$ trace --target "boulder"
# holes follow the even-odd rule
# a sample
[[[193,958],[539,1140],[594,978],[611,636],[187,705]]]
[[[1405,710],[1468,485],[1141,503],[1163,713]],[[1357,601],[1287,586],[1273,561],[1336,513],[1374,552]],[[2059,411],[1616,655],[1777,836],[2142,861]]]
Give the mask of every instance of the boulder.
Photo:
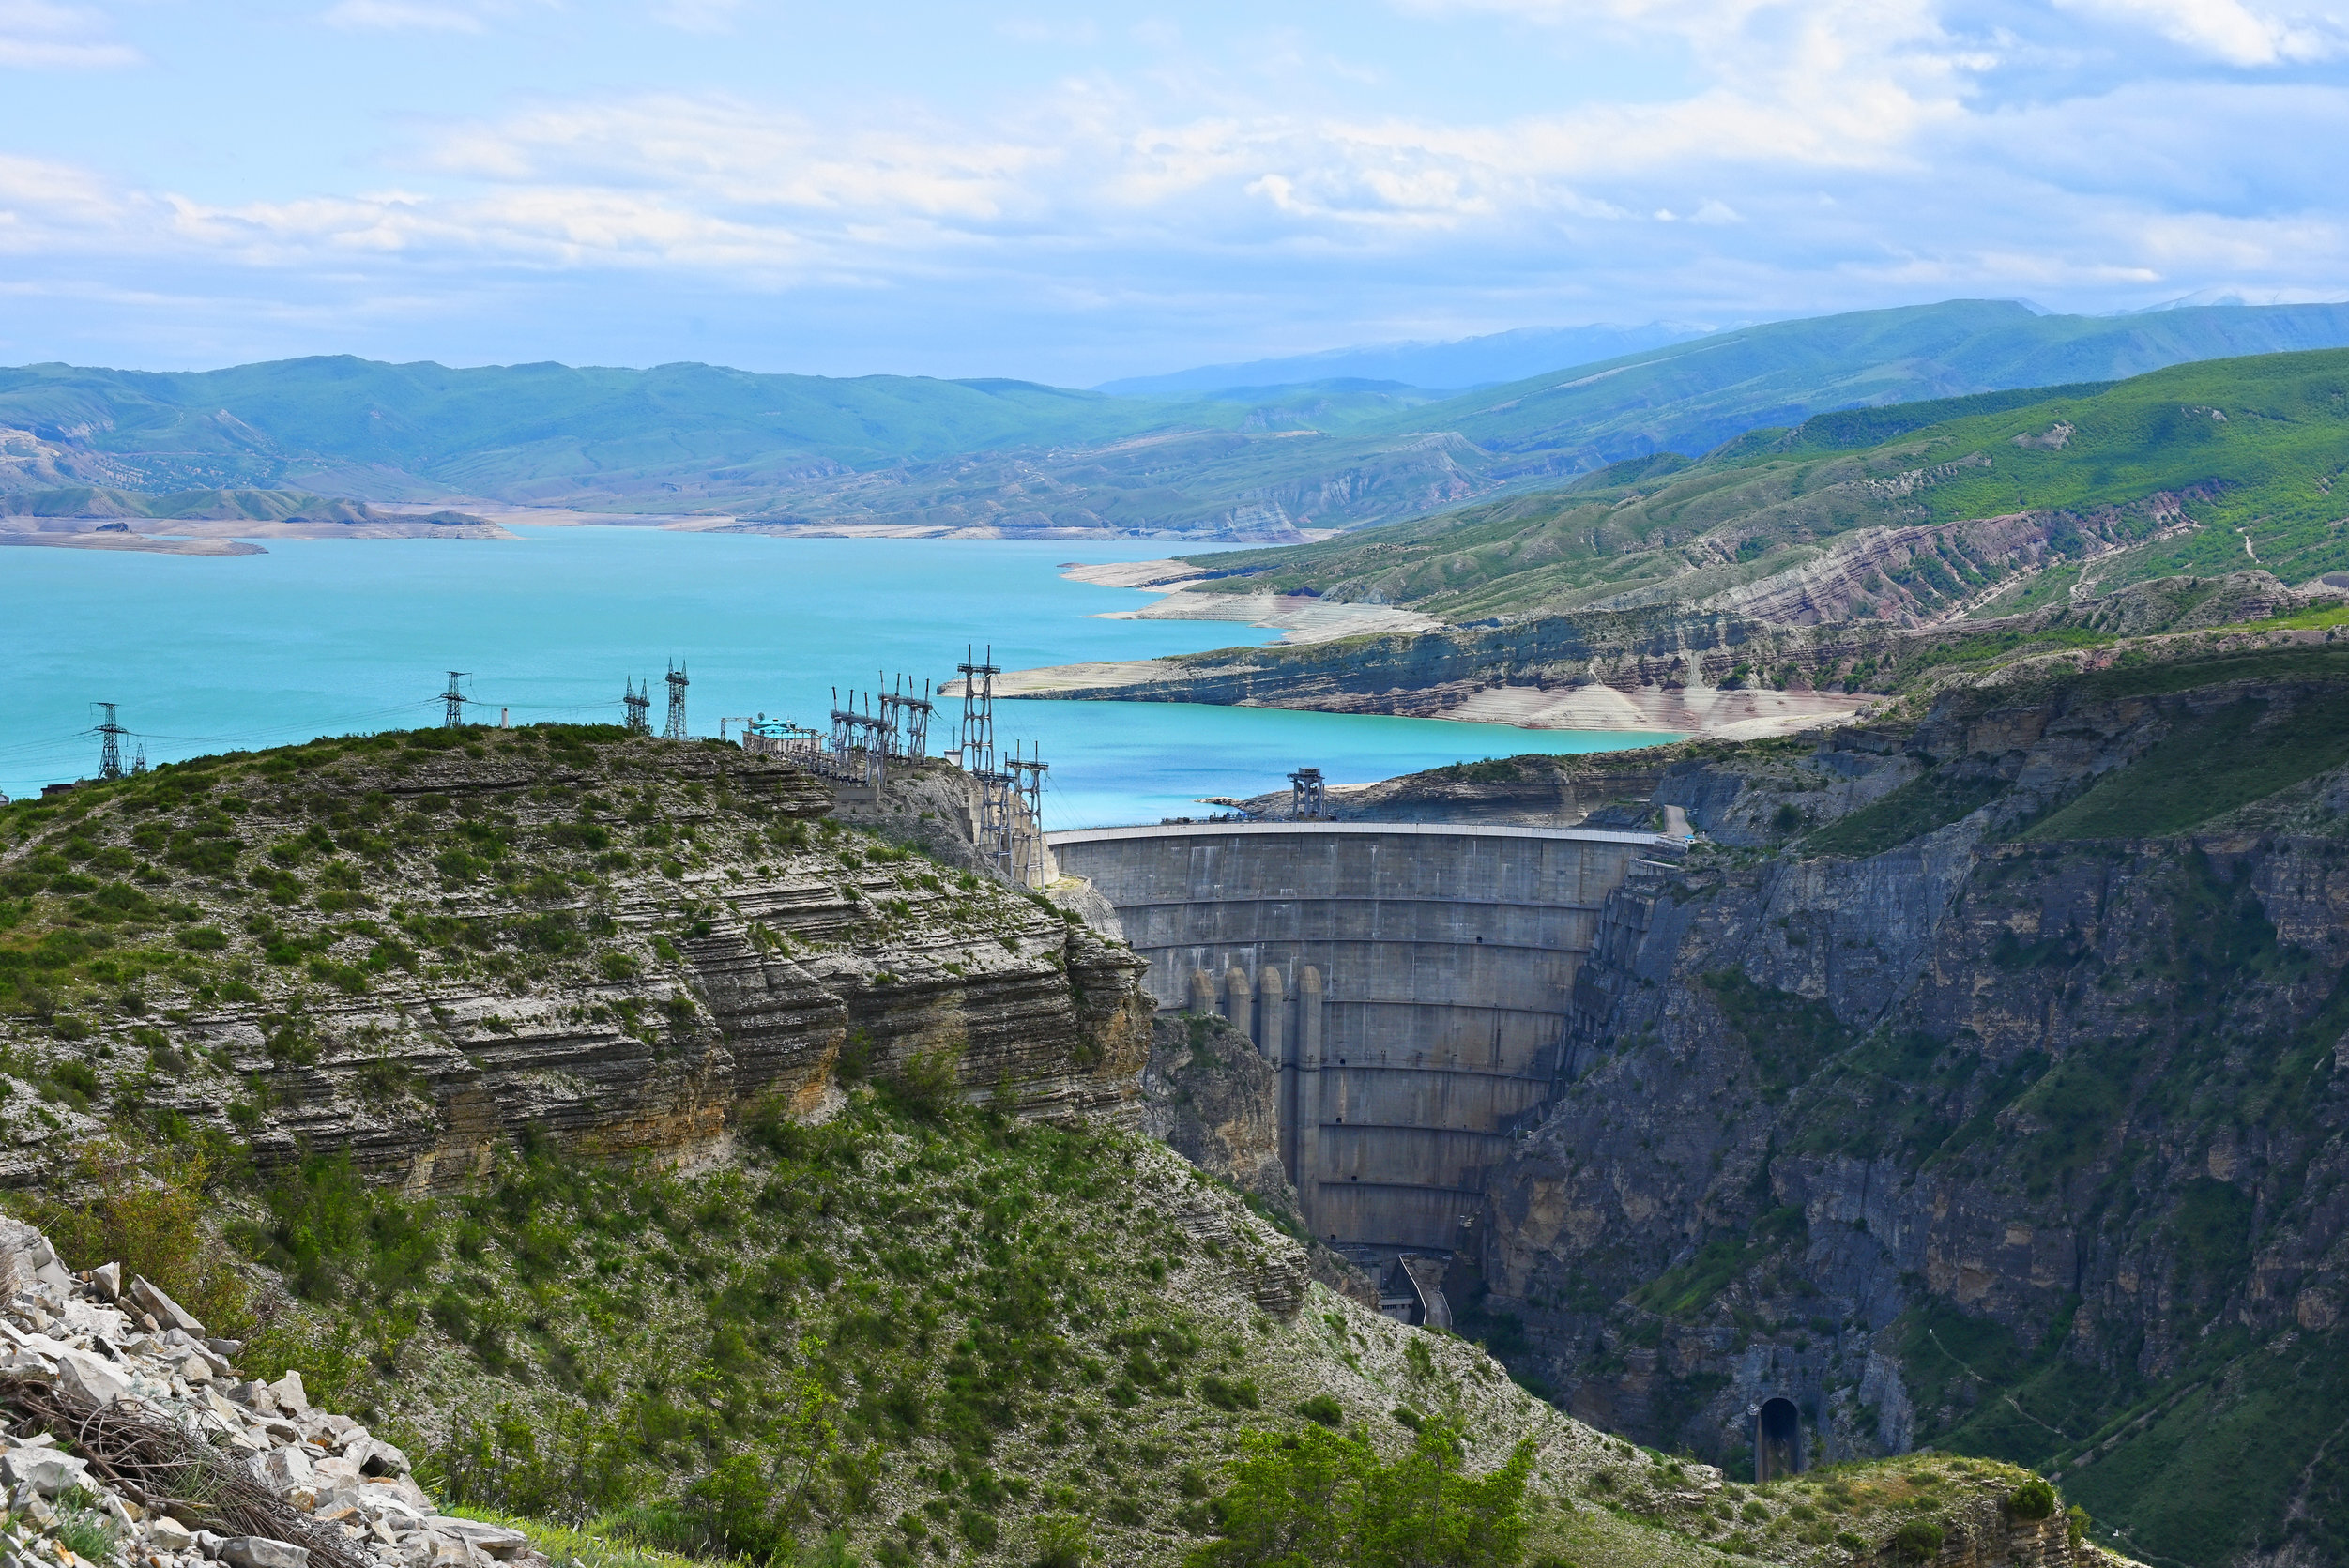
[[[255,1380],[236,1382],[225,1391],[227,1397],[256,1412],[265,1413],[274,1412],[278,1408],[273,1390],[267,1383]]]
[[[219,1560],[234,1568],[308,1568],[309,1553],[307,1549],[291,1544],[262,1536],[239,1536],[224,1540],[219,1550]]]
[[[0,1301],[8,1300],[33,1286],[38,1277],[38,1270],[44,1257],[36,1255],[49,1253],[48,1242],[35,1227],[9,1217],[0,1215]]]
[[[152,1316],[163,1329],[176,1329],[197,1340],[204,1338],[204,1329],[201,1322],[186,1311],[171,1297],[142,1276],[133,1278],[127,1293],[132,1302],[143,1311]]]
[[[318,1486],[324,1491],[358,1486],[362,1478],[359,1467],[347,1457],[335,1456],[313,1461],[311,1468]]]
[[[452,1537],[500,1560],[515,1558],[529,1548],[529,1538],[521,1530],[474,1520],[446,1515],[432,1515],[425,1520],[426,1527],[438,1533]]]
[[[194,1533],[177,1520],[165,1515],[153,1520],[146,1527],[147,1539],[160,1550],[173,1552],[184,1551],[194,1545]]]
[[[130,1395],[130,1379],[123,1369],[95,1354],[53,1343],[39,1347],[41,1353],[57,1363],[58,1369],[53,1386],[69,1401],[91,1410]]]
[[[371,1478],[406,1474],[411,1467],[404,1451],[390,1444],[368,1436],[345,1445],[344,1456],[355,1461],[363,1475]]]
[[[311,1487],[315,1485],[315,1473],[309,1458],[300,1447],[289,1445],[271,1449],[256,1465],[256,1471],[272,1489],[282,1494],[297,1487]]]
[[[304,1412],[309,1407],[299,1370],[288,1369],[275,1384],[268,1385],[279,1408],[289,1413]]]
[[[10,1488],[28,1486],[43,1497],[53,1497],[69,1488],[87,1484],[88,1478],[85,1461],[47,1447],[9,1448],[0,1454],[0,1479]]]
[[[91,1282],[104,1301],[111,1302],[119,1300],[122,1288],[122,1265],[118,1262],[108,1262],[91,1271]]]

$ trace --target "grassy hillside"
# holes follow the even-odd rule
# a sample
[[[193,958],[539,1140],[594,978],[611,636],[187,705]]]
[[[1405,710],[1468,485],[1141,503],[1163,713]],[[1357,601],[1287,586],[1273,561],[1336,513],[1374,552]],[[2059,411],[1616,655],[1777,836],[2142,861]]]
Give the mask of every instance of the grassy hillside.
[[[1907,1532],[2066,1540],[2055,1500],[2013,1466],[1919,1457],[1755,1489],[1570,1422],[1464,1341],[1401,1327],[1307,1280],[1302,1249],[1233,1194],[1104,1113],[1030,1098],[1010,1064],[1060,1084],[1111,1067],[1052,1026],[1063,1003],[1111,1013],[1132,968],[1076,970],[1081,932],[1054,908],[817,816],[829,797],[804,777],[726,748],[555,728],[368,737],[193,762],[0,811],[0,1111],[16,1154],[7,1203],[38,1218],[76,1267],[121,1257],[243,1344],[243,1375],[300,1369],[311,1391],[407,1448],[442,1500],[525,1515],[554,1548],[578,1544],[548,1522],[701,1559],[832,1564],[1258,1562],[1268,1537],[1309,1539],[1328,1560],[1390,1563],[1365,1543],[1411,1539],[1429,1564],[1716,1567],[1734,1556],[1829,1568]],[[815,1077],[776,1069],[790,1030],[813,1031]],[[984,1035],[987,1007],[1016,1007],[1017,1039]],[[1349,1477],[1357,1503],[1334,1502],[1315,1478]]]
[[[206,489],[154,494],[94,487],[0,492],[0,515],[45,517],[129,517],[193,521],[302,521],[350,524],[384,522],[397,515],[381,511],[365,502],[293,491],[243,489]],[[450,510],[424,514],[421,521],[480,523],[483,520]]]
[[[334,357],[253,364],[215,372],[154,373],[43,365],[0,372],[0,421],[52,438],[78,437],[99,453],[130,456],[159,481],[274,477],[304,464],[375,465],[466,488],[499,490],[589,470],[761,467],[833,464],[855,467],[1014,446],[1102,441],[1172,423],[1168,411],[1153,404],[1012,381],[954,382],[918,377],[763,375],[693,363],[638,371],[546,364],[455,370],[426,362],[394,365]]]
[[[1202,556],[1227,591],[1297,590],[1408,604],[1460,621],[1610,602],[1701,600],[1821,562],[1823,548],[1869,526],[1930,526],[2030,511],[2053,514],[2025,556],[1996,561],[1963,539],[1932,542],[1932,559],[1908,558],[1887,577],[1925,609],[1939,609],[2028,568],[2128,546],[2128,554],[2096,569],[2101,587],[2168,574],[2213,575],[2258,565],[2293,583],[2349,564],[2349,497],[2333,494],[2349,456],[2349,351],[2328,350],[2173,367],[2107,387],[2068,388],[2033,398],[2008,392],[1911,406],[1822,415],[1788,432],[1754,432],[1696,464],[1665,457],[1620,464],[1574,486],[1349,535],[1312,547]]]

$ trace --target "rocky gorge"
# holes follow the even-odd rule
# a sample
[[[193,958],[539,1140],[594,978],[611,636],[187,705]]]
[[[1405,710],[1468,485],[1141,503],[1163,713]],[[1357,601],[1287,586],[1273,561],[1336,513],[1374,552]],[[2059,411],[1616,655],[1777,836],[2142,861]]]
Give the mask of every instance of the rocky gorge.
[[[1701,837],[1685,860],[1656,864],[1611,897],[1571,999],[1565,1070],[1544,1121],[1490,1170],[1479,1267],[1455,1272],[1474,1332],[1584,1420],[1739,1466],[1759,1401],[1784,1396],[1800,1408],[1806,1454],[1819,1463],[1932,1447],[2021,1461],[2056,1477],[2101,1520],[2097,1537],[2156,1561],[2311,1563],[2347,1560],[2339,1441],[2349,1119],[2349,897],[2341,824],[2349,794],[2349,657],[2328,643],[2125,657],[2043,656],[1820,738],[1685,750],[1664,765],[1649,802],[1679,808]]]
[[[946,792],[918,790],[851,825],[827,785],[739,749],[556,727],[365,736],[181,765],[11,807],[0,820],[0,1037],[8,1206],[40,1225],[6,1231],[8,1551],[67,1568],[412,1568],[537,1554],[588,1568],[744,1558],[781,1563],[1236,1561],[1247,1455],[1338,1450],[1358,1467],[1421,1466],[1445,1508],[1486,1509],[1494,1563],[2104,1562],[2052,1490],[2000,1461],[1919,1458],[1761,1487],[1577,1422],[1518,1386],[1477,1346],[1404,1327],[1350,1297],[1345,1267],[1283,1228],[1284,1195],[1250,1152],[1252,1059],[1225,1037],[1153,1036],[1129,951],[1071,899],[1024,892],[957,863]],[[180,1498],[131,1449],[205,1481]]]

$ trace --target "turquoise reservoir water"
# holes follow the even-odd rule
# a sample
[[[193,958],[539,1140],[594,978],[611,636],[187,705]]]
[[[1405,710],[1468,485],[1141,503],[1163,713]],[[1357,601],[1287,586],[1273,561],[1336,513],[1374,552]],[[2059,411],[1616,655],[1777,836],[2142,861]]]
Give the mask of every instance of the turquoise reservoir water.
[[[715,734],[718,717],[761,713],[822,726],[833,686],[871,689],[880,670],[948,680],[967,643],[990,643],[1005,669],[1188,651],[1260,640],[1266,633],[1228,623],[1098,620],[1097,614],[1148,602],[1140,594],[1064,581],[1055,564],[1155,558],[1166,545],[974,540],[792,540],[603,527],[525,527],[516,541],[267,540],[267,556],[210,557],[53,549],[0,549],[0,649],[10,679],[0,717],[0,789],[16,796],[95,770],[94,701],[114,701],[153,762],[334,734],[436,723],[446,670],[465,669],[476,720],[618,722],[623,677],[652,677],[660,724],[665,661],[688,663],[693,733]],[[1333,782],[1362,782],[1450,762],[1535,751],[1571,754],[1650,743],[1668,735],[1550,730],[1187,705],[1026,702],[999,705],[999,739],[1039,742],[1051,768],[1045,809],[1052,829],[1141,821],[1195,812],[1200,795],[1245,796],[1282,786],[1290,768],[1318,765]],[[933,748],[953,744],[953,708],[933,724]]]

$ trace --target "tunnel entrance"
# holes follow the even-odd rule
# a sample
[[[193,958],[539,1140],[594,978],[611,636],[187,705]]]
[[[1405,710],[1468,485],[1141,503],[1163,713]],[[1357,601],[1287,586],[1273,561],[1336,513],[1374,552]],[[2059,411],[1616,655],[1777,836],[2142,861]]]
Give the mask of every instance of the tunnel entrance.
[[[1802,1470],[1799,1412],[1793,1403],[1785,1397],[1773,1397],[1760,1404],[1755,1413],[1755,1483],[1759,1484],[1797,1475]]]

